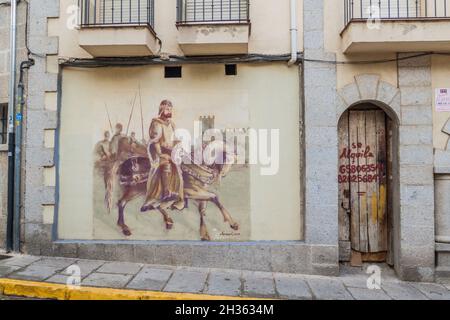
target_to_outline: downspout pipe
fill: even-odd
[[[10,74],[9,93],[8,116],[8,188],[7,211],[7,232],[6,247],[7,251],[14,250],[13,246],[14,230],[13,226],[14,222],[14,183],[15,145],[15,128],[14,124],[15,106],[16,98],[15,100],[16,74],[16,45],[17,23],[17,0],[11,0],[10,38]]]
[[[288,63],[288,66],[291,66],[295,64],[298,60],[298,33],[297,12],[297,0],[290,0],[290,8],[291,24],[290,28],[291,42],[291,58]]]
[[[13,251],[20,252],[20,214],[22,206],[21,187],[22,176],[21,172],[22,164],[22,147],[23,125],[23,111],[25,103],[25,94],[24,75],[25,69],[28,69],[35,64],[34,59],[29,59],[29,60],[21,62],[20,67],[20,73],[17,94],[17,108],[15,112],[15,121],[16,125],[15,132],[15,157],[14,174],[15,178],[14,191],[14,204],[13,227]]]

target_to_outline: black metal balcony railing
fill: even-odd
[[[233,23],[249,23],[249,0],[177,0],[177,24],[200,23],[218,23],[222,22]]]
[[[394,19],[429,19],[450,18],[450,0],[344,0],[344,9],[345,25],[346,25],[353,20],[376,19],[385,20]]]
[[[89,26],[108,26],[131,25],[146,25],[153,28],[154,24],[154,0],[79,0],[80,16],[80,24],[82,27]]]

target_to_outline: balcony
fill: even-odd
[[[177,5],[177,16],[178,42],[185,55],[189,56],[208,55],[218,55],[247,54],[250,31],[249,6],[249,0],[178,0]]]
[[[344,13],[345,27],[341,34],[342,40],[342,48],[345,53],[396,52],[439,51],[450,51],[450,0],[344,0]]]
[[[80,16],[79,45],[94,57],[113,57],[136,56],[145,56],[154,55],[158,49],[158,43],[156,35],[153,28],[154,22],[154,0],[79,0]]]

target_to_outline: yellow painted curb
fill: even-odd
[[[258,299],[208,295],[200,294],[178,293],[172,293],[149,291],[143,291],[123,289],[102,288],[92,287],[81,287],[42,282],[38,282],[10,279],[0,279],[0,294],[14,296],[19,296],[23,297],[47,299],[68,300],[260,300]]]

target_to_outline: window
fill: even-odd
[[[154,0],[80,0],[81,21],[81,25],[86,26],[93,25],[97,26],[106,25],[143,25],[147,24],[153,27],[154,13]]]
[[[221,22],[244,23],[249,23],[249,0],[192,0],[178,0],[177,4],[178,14],[178,23],[210,22]]]
[[[6,104],[0,104],[0,144],[6,144],[7,142],[7,136],[8,118],[8,114],[7,116],[8,110],[8,105]]]
[[[447,16],[447,8],[449,0],[381,0],[377,1],[369,0],[361,0],[357,1],[351,0],[345,0],[348,12],[352,18],[362,19],[377,18],[385,19],[429,17],[443,17]]]

